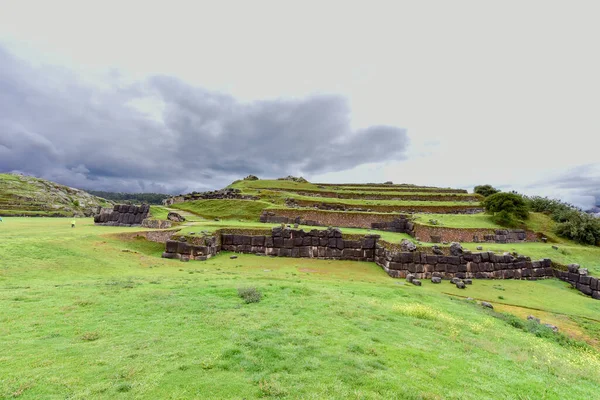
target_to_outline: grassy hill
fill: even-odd
[[[558,280],[476,280],[463,291],[445,282],[436,285],[424,280],[421,288],[390,277],[375,263],[246,255],[221,253],[207,261],[183,262],[160,258],[165,246],[135,236],[142,228],[95,226],[91,219],[83,219],[74,229],[62,218],[6,218],[0,228],[0,398],[96,398],[185,399],[189,398],[376,399],[596,399],[600,382],[600,303]],[[329,201],[368,206],[378,203],[431,201],[445,207],[447,193],[458,198],[470,195],[452,189],[397,185],[322,185],[279,180],[237,181],[231,186],[259,200],[221,199],[187,201],[168,207],[152,206],[152,217],[163,220],[171,210],[183,213],[187,220],[176,228],[179,235],[190,237],[224,228],[267,230],[280,224],[258,222],[263,210],[312,210],[309,206],[286,208],[286,199],[321,201],[323,193],[344,194]],[[600,277],[600,246],[583,246],[551,234],[555,223],[545,214],[532,213],[525,228],[543,232],[552,242],[498,243],[462,243],[465,249],[525,254],[535,259],[548,258],[563,264],[576,262]],[[500,229],[486,214],[440,214],[412,213],[413,222],[429,227],[449,229]],[[343,234],[379,234],[384,241],[416,240],[405,233],[341,227]],[[365,193],[424,194],[432,200],[366,199]],[[263,295],[258,303],[245,303],[237,291],[248,287]],[[527,318],[530,314],[560,328],[558,333]],[[431,249],[434,243],[419,242],[420,250]],[[480,301],[492,302],[494,311],[481,307]],[[358,214],[397,215],[393,212],[364,213]],[[305,229],[322,229],[326,227],[300,226]]]
[[[91,195],[84,191],[34,177],[11,174],[0,174],[0,216],[62,216],[66,217],[79,216],[90,216],[95,208],[99,206],[109,206],[111,203],[104,199]]]
[[[87,219],[73,229],[60,218],[7,218],[0,232],[0,398],[36,399],[41,398],[171,398],[252,399],[256,398],[469,399],[595,398],[600,384],[599,322],[600,302],[584,296],[558,281],[478,281],[464,292],[446,284],[417,287],[390,278],[373,263],[262,257],[242,255],[232,260],[226,252],[205,262],[184,263],[160,258],[162,244],[115,236],[121,232],[132,232],[132,228],[95,226]],[[254,287],[263,294],[263,300],[247,305],[237,294],[240,287]],[[561,328],[559,335],[525,320],[529,313]],[[493,302],[496,311],[487,310],[462,296]]]

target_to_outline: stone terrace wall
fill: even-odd
[[[596,299],[600,299],[600,280],[587,275],[587,270],[579,270],[579,265],[571,265],[568,272],[555,270],[550,259],[534,261],[524,256],[500,255],[490,252],[472,253],[467,251],[452,255],[439,255],[415,251],[404,251],[394,245],[380,241],[378,235],[368,235],[358,239],[346,239],[338,229],[304,231],[278,227],[272,229],[271,234],[245,234],[219,233],[215,236],[194,237],[189,241],[187,237],[167,239],[166,250],[161,257],[179,259],[183,261],[208,259],[222,250],[268,256],[294,257],[364,261],[374,261],[385,270],[388,275],[394,278],[405,278],[409,273],[420,279],[426,279],[436,276],[448,279],[454,278],[497,279],[525,279],[532,280],[556,277],[569,282],[580,291]]]
[[[490,252],[474,253],[465,252],[461,255],[438,255],[419,252],[404,252],[386,248],[378,244],[377,246],[375,262],[383,268],[391,276],[397,278],[405,278],[409,273],[418,278],[429,278],[436,276],[449,279],[456,277],[463,279],[467,278],[488,279],[532,279],[549,278],[554,276],[551,260],[547,259],[536,261],[524,256],[514,257],[510,255],[498,255]]]
[[[391,222],[399,218],[398,214],[373,213],[355,212],[340,212],[309,209],[269,209],[263,211],[260,217],[260,222],[267,223],[297,223],[305,225],[320,226],[332,226],[372,229],[372,223]]]
[[[336,187],[343,190],[367,190],[371,191],[380,190],[386,190],[424,192],[455,193],[468,193],[468,191],[464,189],[441,188],[421,186],[407,186],[388,184],[336,184],[316,183],[314,184],[320,187]]]
[[[455,228],[437,227],[415,224],[414,227],[414,236],[423,241],[436,243],[449,242],[476,242],[499,243],[510,243],[528,241],[537,241],[538,237],[534,232],[522,230],[507,230],[503,229],[497,230],[493,229],[471,228]]]
[[[588,275],[588,269],[581,269],[579,265],[575,264],[571,264],[567,266],[568,270],[566,271],[555,270],[555,276],[560,279],[569,283],[574,287],[583,293],[596,299],[600,299],[600,279]]]
[[[330,198],[347,199],[383,200],[425,201],[448,201],[471,202],[479,202],[484,198],[477,194],[465,196],[463,195],[457,196],[457,193],[432,193],[431,195],[423,194],[413,194],[409,193],[393,194],[380,191],[376,193],[349,193],[318,190],[295,190],[275,188],[265,188],[265,190],[270,190],[282,192],[293,192],[299,195],[305,196]],[[403,192],[400,188],[397,192]]]
[[[195,192],[188,194],[180,196],[176,196],[166,199],[162,201],[163,205],[168,206],[170,205],[187,201],[201,200],[212,199],[231,199],[254,200],[258,200],[258,197],[249,195],[241,195],[241,189],[229,188],[219,190],[204,192]]]
[[[320,202],[317,200],[310,200],[290,198],[286,200],[286,207],[310,207],[323,210],[352,211],[365,212],[393,213],[391,212],[428,213],[451,214],[473,214],[483,212],[483,207],[467,203],[463,205],[454,205],[450,206],[436,205],[368,205],[361,207],[349,204],[328,202]]]
[[[148,217],[150,206],[146,204],[140,206],[130,205],[115,205],[112,209],[108,208],[102,208],[99,213],[94,216],[94,221],[96,225],[115,226],[141,226],[142,221]]]

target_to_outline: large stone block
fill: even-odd
[[[577,283],[576,286],[577,289],[583,293],[589,296],[593,295],[592,294],[592,291],[589,285],[585,285],[581,283]]]
[[[284,247],[283,246],[284,242],[282,241],[285,240],[281,237],[274,237],[273,240],[273,247],[278,248]]]
[[[254,236],[251,238],[251,242],[252,246],[264,246],[265,244],[265,237],[263,236]]]

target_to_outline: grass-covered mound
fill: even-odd
[[[178,209],[188,211],[205,218],[241,219],[258,221],[260,215],[263,209],[267,208],[271,205],[265,202],[248,200],[235,200],[231,199],[223,200],[214,200],[198,200],[174,204],[172,207]]]
[[[105,199],[99,198],[81,190],[72,188],[42,179],[33,177],[13,174],[0,174],[0,216],[90,216],[98,206],[112,206]]]
[[[390,278],[373,263],[259,257],[240,254],[236,260],[223,253],[205,262],[184,263],[159,258],[164,246],[140,240],[122,242],[110,233],[131,232],[131,228],[93,226],[90,219],[72,229],[66,219],[6,218],[0,230],[0,398],[244,398],[366,398],[370,399],[501,398],[595,398],[600,381],[600,357],[595,344],[600,338],[600,323],[587,317],[600,313],[600,302],[581,295],[559,281],[520,282],[495,281],[476,283],[461,293],[446,283],[417,287]],[[501,317],[455,295],[473,295],[519,315],[519,321]],[[526,312],[558,325],[563,332],[577,334],[575,339],[526,326]],[[257,302],[246,302],[238,289],[253,288],[261,294]]]

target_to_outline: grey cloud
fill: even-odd
[[[292,174],[313,174],[347,169],[363,163],[404,159],[408,141],[405,129],[387,126],[374,126],[355,131],[351,130],[349,105],[340,96],[322,95],[298,99],[279,99],[242,103],[231,96],[191,86],[173,77],[159,76],[124,87],[116,85],[107,90],[84,84],[68,70],[51,67],[35,68],[11,55],[0,46],[0,171],[16,170],[55,180],[69,185],[92,189],[130,191],[163,191],[175,193],[206,188],[220,187],[232,180],[251,173],[268,178]],[[151,118],[129,104],[132,100],[152,98],[165,107],[158,119]]]
[[[537,183],[531,187],[552,187],[561,190],[566,190],[566,193],[570,193],[570,196],[580,199],[577,203],[583,207],[588,208],[594,205],[600,205],[600,164],[585,164],[567,170],[560,175],[541,182]]]

